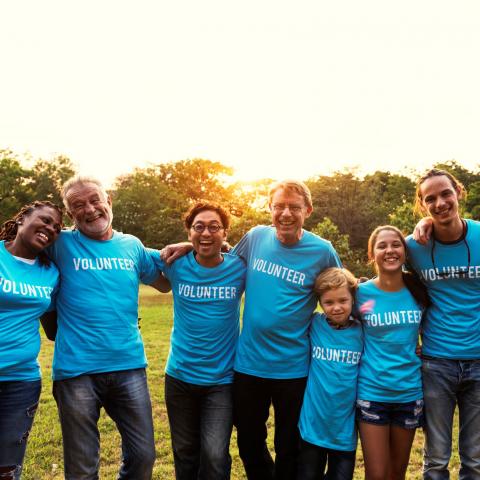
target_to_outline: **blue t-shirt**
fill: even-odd
[[[162,270],[171,283],[174,302],[174,321],[171,337],[171,345],[166,368],[167,374],[182,381],[199,385],[227,384],[233,382],[233,365],[239,332],[239,319],[241,298],[244,290],[246,269],[244,262],[240,258],[227,254],[223,255],[224,261],[215,267],[207,268],[198,264],[191,252],[170,265],[165,265],[158,255],[154,255],[157,266]]]
[[[138,296],[139,282],[150,284],[159,276],[154,261],[140,241],[136,237],[115,232],[110,240],[101,241],[91,239],[77,230],[62,232],[48,253],[59,268],[61,279],[61,287],[56,298],[56,303],[58,318],[58,330],[55,343],[53,367],[53,379],[58,380],[89,374],[132,369],[145,367],[147,363],[142,340],[138,326]]]
[[[356,449],[357,439],[355,424],[355,408],[358,372],[363,346],[363,334],[361,325],[358,321],[346,329],[334,329],[328,324],[325,314],[313,314],[310,333],[311,353],[311,360],[307,383],[299,423],[299,428],[301,436],[305,441],[324,448],[343,451],[352,451]]]
[[[435,240],[434,255],[435,266],[432,262],[432,239],[425,246],[418,244],[411,236],[407,238],[409,264],[420,276],[426,285],[432,302],[426,313],[422,328],[422,354],[434,357],[452,359],[480,359],[480,222],[465,219],[467,229],[465,241],[461,240],[454,243],[445,243]]]
[[[308,330],[311,316],[316,307],[317,301],[313,288],[317,275],[328,267],[341,267],[340,261],[331,243],[308,231],[304,231],[302,237],[296,244],[289,246],[283,244],[278,240],[275,227],[259,226],[249,231],[232,251],[247,262],[247,279],[242,331],[240,335],[234,369],[239,372],[264,378],[283,379],[304,377],[308,374],[309,350]]]
[[[419,330],[422,317],[422,310],[406,286],[397,292],[388,292],[381,290],[375,285],[374,279],[359,285],[356,302],[361,315],[364,331],[364,351],[360,367],[357,397],[362,400],[385,402],[406,403],[423,398],[421,376],[421,360],[415,353],[419,335]]]
[[[51,297],[58,284],[59,274],[55,265],[44,266],[39,263],[38,259],[32,264],[26,263],[14,257],[5,247],[5,242],[0,240],[0,381],[34,381],[40,379],[40,369],[37,359],[40,348],[39,317],[50,308]]]

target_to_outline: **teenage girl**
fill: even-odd
[[[357,417],[365,465],[365,476],[367,480],[404,480],[409,460],[411,447],[416,429],[423,425],[423,399],[421,373],[421,361],[416,351],[423,312],[429,302],[425,288],[416,277],[403,272],[403,266],[406,260],[406,244],[402,233],[394,226],[380,226],[373,231],[368,241],[368,256],[376,271],[377,277],[358,286],[357,300],[364,331],[364,350],[360,367],[357,397]]]

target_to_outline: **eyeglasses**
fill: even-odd
[[[449,270],[440,272],[438,268],[435,263],[434,257],[435,243],[435,238],[434,231],[432,231],[432,236],[431,259],[433,268],[436,273],[437,277],[444,279],[448,278],[453,274],[458,278],[466,278],[470,269],[471,259],[471,255],[469,246],[466,239],[466,224],[462,219],[462,226],[463,228],[461,240],[463,241],[466,247],[467,253],[467,259],[468,265],[466,269],[462,266],[462,270],[456,270],[453,272]]]
[[[203,233],[207,228],[209,232],[210,233],[216,233],[223,229],[223,226],[217,223],[213,223],[206,225],[202,223],[197,223],[191,226],[191,228],[197,233]]]
[[[289,211],[296,214],[300,213],[302,211],[303,207],[297,205],[281,204],[273,204],[272,207],[275,212],[279,213],[284,211],[288,208]]]

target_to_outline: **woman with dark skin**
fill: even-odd
[[[62,212],[54,203],[36,201],[25,206],[11,219],[5,222],[0,230],[0,478],[15,480],[20,479],[26,444],[38,403],[41,387],[40,370],[37,358],[40,349],[39,318],[50,306],[52,295],[58,283],[59,277],[57,268],[49,262],[44,250],[56,240],[62,228]]]

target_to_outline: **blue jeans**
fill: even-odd
[[[427,357],[423,359],[422,371],[425,408],[425,439],[424,480],[438,480],[449,479],[448,466],[452,448],[452,430],[455,407],[458,404],[459,414],[459,453],[461,464],[459,475],[459,480],[480,480],[480,360],[452,360]]]
[[[352,480],[354,472],[356,455],[356,451],[345,451],[333,450],[325,448],[312,444],[301,439],[300,444],[300,451],[298,459],[297,480],[316,480],[320,479],[329,480]],[[328,470],[325,474],[325,469],[327,465],[328,460]]]
[[[165,375],[165,397],[170,427],[176,476],[176,480],[226,480],[230,479],[231,461],[229,446],[233,423],[232,414],[232,385],[228,384],[205,386],[190,384],[167,375]]]
[[[37,408],[41,390],[41,380],[36,381],[4,381],[0,382],[0,479],[6,479],[17,480],[20,478],[27,441],[33,422]]]
[[[151,403],[149,394],[145,369],[138,369],[86,375],[57,381],[53,383],[53,394],[57,403],[62,430],[64,455],[65,480],[98,480],[100,440],[97,424],[102,406],[116,424],[122,439],[122,463],[118,478],[120,480],[150,480],[155,459],[155,452]]]

